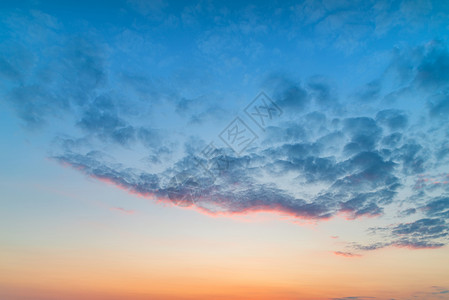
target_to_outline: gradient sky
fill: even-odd
[[[436,0],[380,1],[203,1],[20,1],[0,1],[0,285],[1,300],[254,299],[449,299],[449,2]]]

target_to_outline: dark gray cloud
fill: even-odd
[[[69,102],[65,99],[59,98],[42,87],[38,85],[28,85],[24,86],[13,88],[7,96],[7,100],[12,106],[21,120],[24,121],[25,125],[31,128],[41,127],[45,123],[48,116],[52,116],[61,117],[63,111],[67,110],[70,106]]]
[[[401,212],[400,211],[401,216],[409,216],[414,214],[418,211],[414,208],[410,208],[405,210]]]
[[[446,144],[442,143],[440,147],[432,147],[431,134],[443,133],[441,128],[431,128],[428,136],[408,132],[411,122],[409,114],[403,110],[392,108],[375,111],[374,117],[362,116],[332,120],[327,112],[324,116],[307,112],[311,102],[304,100],[303,105],[297,112],[303,111],[301,127],[306,131],[300,136],[301,142],[295,142],[285,138],[284,145],[265,149],[262,155],[273,159],[264,167],[274,176],[279,176],[287,172],[296,172],[307,184],[320,183],[330,183],[329,188],[322,189],[318,196],[310,198],[312,202],[324,204],[332,213],[343,212],[349,214],[349,218],[357,218],[365,215],[372,216],[382,215],[386,206],[394,202],[400,189],[405,188],[404,183],[407,178],[419,176],[445,164]],[[414,187],[413,195],[405,201],[414,206],[399,213],[398,217],[416,217],[414,221],[400,223],[376,229],[382,242],[375,242],[366,245],[354,244],[351,250],[368,251],[391,246],[417,249],[442,247],[448,243],[448,223],[449,211],[446,197],[432,198],[429,193],[447,192],[447,177],[438,175],[436,179],[422,178]],[[389,68],[394,68],[400,88],[391,94],[420,93],[427,102],[422,108],[428,108],[429,117],[444,118],[446,114],[448,82],[447,76],[440,73],[446,71],[447,48],[439,42],[433,41],[424,46],[414,49],[413,55],[398,52],[396,58]],[[372,81],[365,90],[360,92],[359,97],[374,99],[382,96],[382,81]],[[322,87],[313,95],[312,86],[306,86],[303,96],[312,99],[318,95],[324,96],[329,89]],[[324,127],[321,132],[317,131],[310,135],[311,128]],[[278,131],[278,140],[287,137]],[[292,85],[284,85],[286,92]],[[421,122],[414,126],[426,127]],[[314,141],[309,140],[311,136],[315,137]],[[327,202],[322,199],[333,199]]]
[[[425,172],[425,164],[428,159],[428,157],[426,149],[414,140],[411,140],[397,148],[392,152],[392,156],[396,161],[401,162],[402,167],[402,171],[406,174],[417,174]]]
[[[447,46],[443,41],[437,40],[433,40],[425,44],[411,48],[395,49],[389,69],[395,72],[395,74],[399,80],[399,83],[408,85],[410,88],[429,91],[434,91],[445,87],[449,82],[449,78],[448,74],[449,68],[449,54]]]
[[[119,117],[115,105],[109,97],[105,96],[101,96],[93,100],[85,111],[83,111],[81,118],[77,125],[89,133],[92,133],[103,139],[111,140],[120,144],[126,145],[135,139],[135,129],[131,126],[123,119]]]
[[[338,97],[336,89],[328,79],[322,76],[315,76],[308,78],[305,84],[301,83],[299,80],[295,80],[285,75],[279,74],[269,76],[263,83],[261,87],[265,90],[268,90],[275,100],[277,104],[283,108],[286,113],[293,114],[306,111],[311,108],[316,107],[321,111],[341,111],[342,107]]]
[[[316,142],[284,143],[279,146],[270,146],[242,157],[238,157],[231,153],[229,149],[220,149],[220,155],[208,161],[198,156],[202,147],[200,141],[194,139],[186,144],[186,156],[164,172],[151,175],[141,171],[116,169],[92,159],[91,155],[64,154],[56,157],[59,161],[68,163],[92,176],[108,180],[131,191],[145,194],[166,195],[169,191],[167,184],[175,174],[191,174],[199,184],[193,187],[195,191],[191,192],[192,187],[178,189],[177,194],[192,193],[196,196],[194,203],[198,209],[212,213],[242,213],[265,210],[286,213],[296,217],[310,219],[327,219],[340,212],[344,212],[355,218],[366,215],[379,215],[383,213],[383,207],[392,201],[400,184],[395,174],[396,163],[384,158],[376,151],[363,151],[343,160],[339,160],[335,157],[321,155],[327,146]],[[344,121],[349,137],[365,134],[381,134],[373,119],[361,118]],[[292,192],[279,188],[276,183],[260,183],[257,175],[266,172],[275,176],[292,172],[297,179],[292,178]],[[327,188],[313,196],[302,198],[294,196],[294,190],[302,187],[301,180],[306,184],[325,184]],[[205,164],[214,164],[220,161],[226,161],[226,167],[218,172],[216,178],[209,178],[201,167]],[[319,114],[312,114],[304,119],[314,123],[326,123],[326,117]],[[136,182],[134,178],[147,178],[153,179],[149,185],[153,188],[147,191],[141,187],[146,183]],[[154,180],[155,176],[160,180],[160,185],[154,186]],[[286,134],[286,139],[294,139],[295,135]],[[292,124],[293,133],[298,126]],[[150,141],[153,135],[148,131]]]
[[[404,113],[399,110],[398,110],[388,109],[390,110],[385,110],[379,111],[376,115],[376,121],[380,124],[385,126],[391,130],[393,131],[398,130],[404,129],[407,125],[408,121],[408,118],[405,113]]]
[[[89,101],[95,95],[94,91],[103,86],[107,77],[104,64],[104,50],[95,43],[84,38],[74,37],[70,38],[62,37],[62,46],[56,46],[52,48],[47,45],[47,56],[36,62],[24,68],[20,58],[27,55],[23,60],[28,61],[34,61],[32,55],[16,45],[17,53],[12,53],[10,57],[2,56],[9,53],[0,53],[0,57],[3,61],[3,73],[9,74],[11,86],[6,95],[6,99],[15,109],[18,115],[28,127],[34,127],[43,125],[48,117],[62,117],[69,111],[74,111]],[[24,69],[28,72],[26,76],[18,71]]]
[[[85,155],[75,154],[68,154],[54,157],[57,161],[70,165],[88,175],[114,184],[131,192],[147,196],[156,196],[162,199],[172,199],[176,204],[178,199],[171,197],[175,191],[179,199],[189,193],[194,197],[190,205],[194,204],[198,209],[212,213],[224,213],[228,214],[258,211],[276,211],[293,215],[300,218],[315,219],[329,218],[331,214],[328,207],[319,203],[309,203],[304,200],[295,198],[287,194],[282,190],[268,184],[257,184],[247,174],[247,160],[243,158],[231,158],[230,167],[217,182],[214,182],[198,168],[197,163],[191,158],[186,158],[176,164],[174,169],[158,175],[148,173],[134,169],[126,168],[119,164],[106,163],[102,161],[102,156],[97,153],[92,152]],[[181,185],[173,186],[170,180],[171,176],[178,176],[183,173],[189,175],[189,180],[182,181]],[[236,184],[242,185],[237,192],[229,187]],[[189,184],[193,182],[197,183],[195,185]]]
[[[434,217],[449,218],[449,197],[438,197],[440,198],[433,199],[422,208],[425,212],[428,215]]]
[[[374,250],[390,246],[401,247],[406,247],[414,249],[433,248],[439,248],[445,246],[449,241],[449,222],[447,221],[449,216],[449,202],[447,196],[435,199],[431,199],[421,210],[427,217],[412,222],[395,224],[387,227],[373,228],[370,230],[376,234],[380,233],[385,242],[378,242],[366,245],[355,244],[353,248],[360,250]],[[409,215],[416,214],[416,209],[408,209],[405,215]]]
[[[371,150],[375,148],[377,143],[381,139],[382,130],[377,124],[375,120],[371,118],[365,117],[359,117],[355,118],[349,118],[344,120],[344,125],[343,130],[351,137],[351,142],[345,146],[346,153],[351,154],[356,153],[362,151],[366,151]]]
[[[73,153],[67,153],[63,156],[53,157],[58,161],[65,164],[68,164],[88,175],[114,184],[124,189],[144,195],[155,195],[159,189],[160,181],[159,177],[156,175],[143,172],[133,169],[124,167],[120,164],[113,164],[102,161],[105,156],[101,153],[92,151],[84,155]]]
[[[391,91],[385,97],[386,101],[390,101],[396,97],[401,95],[405,96],[419,93],[426,102],[430,117],[443,117],[447,115],[448,108],[449,70],[449,51],[445,42],[438,40],[432,40],[424,45],[416,47],[401,50],[397,49],[393,54],[392,60],[388,69],[381,81],[394,81],[395,90]],[[404,123],[404,122],[398,119],[397,122]]]
[[[395,162],[384,160],[379,153],[373,152],[362,152],[343,162],[341,166],[347,175],[335,181],[330,190],[341,198],[341,210],[348,213],[354,218],[365,215],[379,215],[383,213],[383,207],[392,202],[396,194],[396,190],[401,186],[399,179],[395,174]]]
[[[302,125],[295,123],[287,123],[280,126],[269,126],[265,129],[266,131],[264,137],[264,144],[284,143],[293,142],[300,140],[305,140],[307,136],[306,129]]]
[[[264,82],[263,86],[273,91],[273,96],[279,106],[285,108],[289,113],[291,109],[296,112],[305,110],[309,106],[310,100],[309,94],[301,84],[290,79],[284,76],[278,75],[272,75]]]
[[[339,103],[336,91],[328,81],[327,79],[319,76],[316,76],[309,79],[307,84],[307,88],[309,92],[311,99],[320,107],[330,106],[331,107],[337,107]]]
[[[418,65],[416,67],[416,72],[414,80],[420,87],[432,89],[446,86],[449,82],[449,52],[446,45],[442,41],[434,40],[427,44],[423,50],[422,48],[421,58]]]
[[[402,134],[397,132],[395,132],[382,138],[382,145],[389,148],[393,148],[393,149],[397,147],[401,141],[402,137]]]
[[[444,225],[444,221],[437,219],[421,219],[411,223],[401,224],[393,228],[392,232],[393,234],[402,235],[417,234],[421,235],[438,234],[444,231],[445,229]]]
[[[277,211],[302,218],[315,219],[323,219],[331,217],[340,212],[347,213],[351,219],[363,216],[377,216],[383,214],[384,208],[393,201],[401,184],[398,171],[412,168],[420,149],[418,144],[403,144],[400,133],[394,133],[383,137],[382,125],[396,129],[404,127],[404,115],[398,111],[380,111],[375,119],[367,117],[347,118],[341,122],[341,131],[329,132],[328,127],[333,125],[335,120],[329,120],[325,114],[318,112],[304,113],[303,124],[291,122],[279,127],[267,127],[267,141],[264,148],[252,150],[250,155],[238,158],[228,150],[220,149],[221,155],[207,162],[197,156],[205,145],[200,140],[194,139],[186,144],[186,156],[166,171],[157,175],[161,184],[146,192],[164,196],[171,190],[164,183],[177,174],[190,174],[195,177],[196,185],[177,189],[177,195],[186,193],[195,195],[191,204],[204,211],[211,213],[240,213],[264,210]],[[294,174],[292,190],[281,189],[274,183],[260,183],[256,174],[267,173],[275,177],[287,174]],[[207,177],[197,163],[215,163],[219,160],[226,161],[226,168],[218,173],[218,177],[212,179]],[[148,147],[156,149],[161,139],[158,132],[146,129],[138,129],[137,137],[146,142]],[[318,184],[326,186],[319,192],[304,198],[295,196],[294,189],[301,189],[301,184]],[[136,192],[142,190],[135,182],[118,177],[122,172],[115,173],[104,173],[111,175],[110,181]],[[116,119],[110,122],[101,122],[105,128],[100,127],[100,132],[113,132],[116,128],[127,125]],[[347,145],[342,149],[342,143],[345,139],[358,146],[351,152],[347,151]],[[114,107],[100,101],[96,107],[105,111],[111,111]],[[99,178],[96,168],[91,171],[89,159],[85,166],[87,173]],[[309,132],[320,126],[324,127],[323,134],[314,137]],[[71,164],[73,156],[60,155],[57,159]],[[336,149],[347,158],[326,154],[330,150]],[[375,150],[386,143],[392,150],[388,152]],[[418,242],[404,239],[400,242],[405,245],[409,242]],[[315,142],[308,141],[312,136]],[[239,188],[235,189],[237,183]]]

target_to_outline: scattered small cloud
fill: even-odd
[[[361,255],[359,254],[354,253],[350,252],[334,251],[336,252],[333,252],[335,255],[340,256],[351,258],[357,257],[361,257]]]
[[[113,211],[117,211],[124,214],[129,215],[135,214],[135,211],[133,210],[127,210],[121,207],[111,207],[110,209]]]

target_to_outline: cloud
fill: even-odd
[[[348,133],[351,138],[351,142],[345,146],[347,152],[351,153],[374,149],[381,136],[382,130],[377,124],[375,120],[371,118],[365,117],[358,117],[356,118],[349,118],[344,120],[344,131]]]
[[[447,287],[437,286],[431,286],[425,290],[417,292],[414,292],[412,295],[413,298],[426,299],[447,299],[447,295],[449,291]]]
[[[343,160],[338,160],[334,157],[324,157],[320,156],[327,146],[319,143],[285,143],[280,145],[268,146],[247,156],[237,157],[228,150],[220,149],[221,155],[207,161],[199,156],[198,141],[192,141],[192,149],[170,169],[154,174],[127,168],[116,164],[108,164],[100,160],[92,153],[83,154],[67,153],[54,157],[59,161],[67,163],[89,175],[115,184],[132,192],[144,195],[156,195],[167,199],[174,188],[169,185],[170,179],[178,174],[190,174],[198,184],[184,187],[180,186],[176,187],[176,193],[183,199],[183,192],[192,196],[192,204],[200,210],[212,214],[248,213],[258,211],[274,211],[305,219],[327,219],[340,212],[345,212],[352,218],[368,215],[376,216],[383,213],[383,207],[393,200],[400,185],[394,173],[396,164],[383,158],[378,152],[362,152]],[[293,184],[292,189],[282,189],[275,183],[258,181],[256,174],[264,173],[285,174],[289,172],[293,175],[290,179]],[[358,129],[348,129],[350,137],[362,133],[380,132],[374,124],[374,119],[348,119],[344,126],[355,122]],[[314,184],[325,185],[322,191],[305,197],[295,196],[295,189],[302,187],[301,180],[306,184]],[[226,161],[226,168],[218,171],[215,178],[208,178],[208,173],[198,165],[214,164],[220,161]],[[310,114],[304,119],[310,122],[327,122],[324,115]],[[288,139],[296,137],[287,135]],[[294,123],[292,128],[298,128]],[[148,184],[145,179],[151,180]]]
[[[377,113],[376,119],[360,116],[338,120],[329,118],[325,112],[304,112],[300,122],[287,122],[267,127],[265,140],[261,147],[253,149],[243,157],[238,157],[229,150],[219,148],[221,161],[226,161],[226,169],[217,171],[214,178],[209,178],[206,171],[198,165],[214,164],[220,161],[217,157],[207,161],[199,156],[203,143],[195,138],[186,144],[185,156],[174,163],[172,167],[162,172],[152,173],[127,168],[123,165],[101,163],[89,153],[82,155],[68,152],[54,157],[60,161],[70,164],[91,176],[111,182],[134,193],[156,196],[194,207],[209,214],[238,214],[260,211],[273,211],[300,218],[316,220],[327,219],[339,213],[346,213],[351,220],[364,216],[378,216],[384,214],[384,207],[392,203],[401,185],[398,170],[416,168],[417,155],[421,148],[416,144],[404,144],[400,133],[385,135],[382,126],[395,130],[404,128],[407,121],[405,114],[398,110],[382,110]],[[132,134],[155,153],[162,139],[159,132],[151,129],[131,127],[117,115],[117,108],[109,97],[94,99],[80,124],[87,130],[113,140],[119,128],[132,128]],[[288,175],[286,179],[291,184],[291,188],[282,188],[276,182],[261,182],[256,174],[265,174],[275,177]],[[189,174],[188,186],[170,186],[170,180],[178,174]],[[392,150],[387,154],[378,150],[381,145],[388,145]],[[321,187],[318,191],[302,193],[314,185]],[[179,102],[178,109],[189,103]],[[143,178],[151,179],[151,183],[144,183]],[[89,114],[90,110],[96,113]]]
[[[310,98],[307,91],[303,88],[301,84],[281,75],[272,75],[264,82],[264,86],[265,86],[273,90],[274,98],[279,106],[288,110],[292,109],[295,111],[301,111],[305,110],[308,106],[310,102]]]
[[[372,299],[376,299],[376,297],[367,297],[353,296],[355,297],[351,297],[335,298],[330,298],[333,300],[359,300]]]
[[[334,89],[331,85],[326,78],[321,77],[317,76],[313,76],[315,77],[310,78],[307,85],[308,91],[309,89],[310,96],[319,107],[329,106],[333,106],[335,107],[339,104],[337,95]]]
[[[408,248],[413,249],[429,249],[440,248],[446,245],[449,241],[449,225],[447,221],[447,216],[443,216],[439,213],[436,214],[441,217],[424,218],[408,223],[401,223],[385,227],[375,228],[371,228],[375,232],[380,232],[384,242],[377,242],[366,245],[355,244],[352,248],[366,251],[378,249],[391,246]],[[425,211],[427,215],[435,215],[435,210],[439,212],[441,211],[446,212],[446,207],[443,201],[438,200],[430,202],[432,208]]]
[[[401,133],[396,132],[389,135],[384,136],[381,141],[383,146],[394,149],[398,146],[401,141],[403,136]]]
[[[44,55],[39,60],[27,50],[22,49],[20,44],[9,43],[9,48],[14,48],[13,52],[7,48],[5,52],[0,54],[0,62],[4,61],[0,66],[1,72],[11,80],[6,93],[6,99],[16,111],[18,115],[29,128],[41,126],[46,123],[48,117],[62,117],[69,112],[73,112],[79,107],[84,105],[106,81],[106,72],[104,64],[104,52],[100,45],[87,38],[60,36],[58,46],[43,45],[41,50]],[[55,29],[44,25],[42,30],[55,34]],[[42,42],[37,39],[36,43]],[[29,46],[40,47],[35,45]]]
[[[428,202],[422,209],[424,210],[427,215],[434,217],[438,217],[449,218],[449,197],[437,197]]]
[[[414,235],[418,236],[429,235],[438,235],[446,231],[445,222],[439,219],[431,219],[425,218],[427,219],[421,219],[411,223],[400,224],[392,229],[392,233],[396,235],[409,235],[407,236]]]
[[[417,93],[421,94],[426,101],[428,112],[431,117],[435,117],[444,116],[447,109],[447,92],[449,88],[449,51],[446,43],[440,40],[432,40],[425,44],[413,48],[397,49],[393,54],[392,60],[382,81],[395,81],[395,91],[390,91],[390,95],[396,94],[398,95],[406,93],[412,95]],[[393,74],[393,78],[387,74]]]
[[[61,110],[65,110],[69,108],[69,103],[65,100],[60,100],[42,87],[35,85],[29,85],[27,86],[13,88],[7,96],[7,101],[11,103],[18,115],[25,123],[30,128],[41,127],[46,121],[46,117],[49,115],[58,116]]]
[[[121,213],[128,215],[131,215],[135,213],[135,211],[133,210],[127,210],[123,208],[119,207],[113,207],[109,209],[111,209],[111,210],[120,212]]]
[[[426,168],[425,164],[428,159],[428,157],[424,148],[414,140],[410,140],[408,143],[404,144],[400,147],[395,149],[392,154],[395,160],[402,162],[402,171],[406,174],[416,174],[423,173]]]
[[[437,88],[445,86],[449,83],[449,53],[447,47],[442,41],[435,40],[428,43],[421,52],[422,57],[419,63],[416,67],[416,74],[414,80],[417,85],[424,88]]]
[[[407,125],[408,121],[408,117],[404,113],[399,110],[395,110],[391,109],[389,110],[385,110],[379,111],[376,115],[376,121],[380,124],[384,125],[392,131],[404,129]]]
[[[410,208],[408,209],[407,209],[401,212],[400,214],[403,216],[407,216],[415,214],[418,211],[414,208]]]
[[[334,251],[336,252],[333,252],[335,255],[340,256],[351,258],[354,257],[361,257],[361,255],[359,254],[354,253],[350,252]]]
[[[270,144],[283,143],[292,142],[300,140],[304,140],[306,137],[306,131],[302,125],[295,123],[289,123],[287,124],[282,124],[282,126],[269,126],[265,128],[266,132],[264,136],[264,144]]]
[[[130,191],[136,193],[146,196],[154,195],[158,191],[159,183],[159,178],[157,175],[139,172],[129,168],[124,168],[120,165],[110,166],[106,163],[100,160],[105,156],[101,153],[97,152],[90,152],[85,155],[83,155],[72,153],[66,153],[64,156],[54,157],[58,162],[69,165],[85,174],[104,181],[113,183],[119,187]]]
[[[112,183],[133,193],[165,201],[170,201],[176,205],[192,207],[203,213],[214,215],[246,214],[254,212],[269,211],[309,220],[325,220],[343,212],[350,220],[366,216],[380,216],[384,214],[384,208],[395,201],[399,189],[403,187],[402,176],[410,176],[424,172],[430,163],[424,142],[418,138],[410,139],[405,129],[409,126],[409,117],[404,111],[396,109],[380,109],[371,117],[363,115],[343,118],[332,118],[332,111],[310,111],[312,101],[325,105],[313,98],[326,95],[327,88],[316,89],[317,95],[304,89],[292,98],[289,89],[299,89],[285,78],[268,80],[268,85],[278,92],[278,101],[302,117],[267,127],[264,141],[259,148],[253,148],[242,157],[236,156],[230,149],[218,148],[220,156],[207,160],[199,156],[205,143],[199,139],[195,138],[186,143],[184,155],[166,169],[153,172],[130,168],[120,163],[109,163],[93,151],[83,155],[69,150],[53,157],[58,161],[68,164],[90,176]],[[162,147],[164,138],[159,130],[132,125],[129,116],[123,114],[114,97],[103,95],[89,101],[82,113],[78,126],[90,134],[104,140],[126,145],[139,141],[151,152],[153,162],[158,161],[163,149],[170,150],[167,146]],[[446,244],[447,226],[437,213],[431,214],[439,204],[431,202],[424,210],[429,211],[429,217],[410,223],[403,223],[378,229],[387,237],[383,241],[365,245],[354,244],[353,249],[362,251],[373,250],[389,246],[413,248],[437,248]],[[185,113],[193,112],[190,102],[183,99],[172,108]],[[271,178],[282,177],[289,185],[288,189],[275,181],[268,182],[261,180],[259,174],[268,174]],[[220,161],[226,161],[226,168],[215,168],[212,178],[203,165],[216,164]],[[351,251],[335,251],[337,255],[358,256]],[[404,212],[404,216],[416,215],[416,209]]]
[[[243,214],[268,211],[314,221],[323,220],[342,214],[351,219],[382,216],[390,204],[399,204],[410,194],[410,203],[397,218],[410,218],[377,229],[380,238],[367,245],[353,245],[355,250],[371,250],[389,246],[416,248],[435,248],[447,244],[447,221],[449,210],[442,180],[431,186],[418,176],[446,165],[446,127],[443,121],[448,112],[449,53],[443,41],[433,41],[417,47],[394,51],[391,63],[381,78],[370,80],[351,97],[337,94],[337,89],[328,77],[319,75],[300,80],[276,71],[271,65],[250,73],[258,59],[271,52],[259,38],[266,38],[280,20],[265,20],[253,6],[235,12],[236,20],[227,21],[210,7],[183,8],[184,18],[176,19],[193,29],[199,24],[209,29],[192,35],[194,51],[182,55],[167,44],[154,50],[171,54],[151,57],[153,64],[144,63],[146,57],[129,67],[125,49],[98,37],[95,30],[82,36],[65,31],[63,25],[42,14],[26,14],[4,21],[7,42],[0,47],[0,73],[6,101],[24,123],[31,127],[43,126],[48,122],[57,123],[52,129],[57,133],[51,157],[90,176],[143,196],[195,208],[204,213],[215,215]],[[245,96],[241,93],[208,93],[201,78],[178,80],[178,62],[188,56],[195,62],[206,61],[199,69],[205,78],[216,70],[225,80],[211,83],[211,90],[229,88],[229,82],[240,82],[234,71],[240,67],[247,80],[241,85],[248,88],[253,81],[262,82],[262,87],[285,112],[285,118],[267,126],[260,144],[255,144],[239,156],[230,149],[218,147],[216,156],[208,159],[201,155],[206,143],[200,133],[211,136],[221,120],[225,120]],[[353,51],[368,41],[357,42],[374,30],[381,34],[415,17],[426,15],[429,10],[403,4],[386,15],[373,3],[359,3],[367,11],[362,13],[357,5],[340,2],[306,2],[278,11],[284,17],[294,17],[313,27],[304,30],[330,39],[327,43]],[[157,14],[165,12],[165,3],[149,4],[132,0],[129,6],[159,25]],[[417,94],[421,102],[403,108],[389,98]],[[209,16],[197,24],[192,16],[205,14]],[[372,23],[365,23],[368,12],[376,12]],[[407,13],[404,18],[395,21],[398,9]],[[337,255],[355,256],[352,251],[335,251]],[[238,96],[238,100],[221,101],[229,95]],[[260,80],[259,73],[269,74],[266,80]],[[135,71],[133,67],[150,70],[146,72]],[[148,35],[156,34],[160,28],[154,28]],[[7,35],[16,30],[24,35]],[[295,29],[290,39],[299,34]],[[210,63],[209,69],[200,69]]]
[[[92,133],[102,139],[110,140],[117,143],[125,145],[129,144],[133,140],[135,139],[136,133],[134,127],[130,126],[124,119],[119,117],[117,113],[117,109],[111,99],[107,95],[103,95],[96,98],[91,102],[86,110],[82,114],[81,118],[78,122],[77,125],[88,133]]]
[[[115,167],[101,161],[102,155],[97,153],[89,153],[85,155],[73,154],[67,154],[63,156],[53,157],[59,162],[70,165],[88,175],[113,184],[134,193],[149,197],[159,197],[166,200],[171,199],[178,203],[179,198],[183,198],[188,194],[193,197],[191,201],[199,210],[212,214],[238,214],[262,211],[275,211],[306,219],[319,219],[328,218],[330,215],[327,207],[318,203],[308,203],[301,199],[294,198],[281,190],[272,186],[263,184],[255,184],[245,173],[241,159],[232,157],[231,168],[218,183],[212,185],[211,180],[194,168],[195,163],[186,159],[178,163],[176,167],[182,167],[184,173],[188,175],[189,180],[182,180],[174,186],[169,174],[152,174],[114,164]],[[238,191],[228,188],[238,182],[241,186]],[[183,173],[170,173],[176,176]]]
[[[228,111],[224,108],[216,101],[210,97],[200,97],[195,99],[191,99],[181,98],[176,104],[176,111],[180,116],[189,118],[189,124],[202,124],[207,121],[221,119]]]

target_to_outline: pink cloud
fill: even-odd
[[[335,251],[332,253],[338,256],[349,257],[347,258],[354,257],[361,257],[361,255],[359,254],[349,252]]]
[[[119,207],[111,207],[110,210],[115,211],[116,211],[120,212],[124,214],[131,215],[135,213],[135,211],[133,210],[127,210],[123,208]]]

